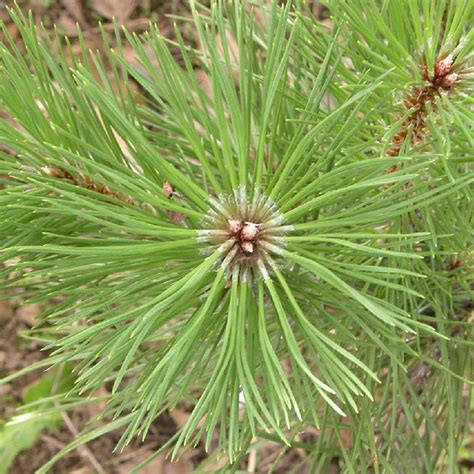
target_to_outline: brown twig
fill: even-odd
[[[126,203],[132,205],[134,204],[134,200],[129,197],[121,195],[104,184],[96,183],[86,176],[79,174],[76,178],[66,170],[62,168],[53,169],[45,166],[44,170],[49,176],[67,181],[77,186],[108,196]]]
[[[83,444],[77,448],[77,451],[81,457],[87,459],[96,471],[100,474],[106,474],[106,472],[87,445]],[[79,432],[75,426],[71,419],[65,411],[61,411],[62,417],[68,429],[75,438],[79,436]]]
[[[40,437],[41,440],[59,450],[63,449],[66,445],[63,443],[54,438],[53,437],[46,434],[42,434]]]
[[[422,143],[427,133],[426,123],[428,112],[427,107],[428,103],[434,103],[434,99],[443,92],[449,92],[459,79],[459,75],[455,70],[454,63],[455,59],[451,54],[443,58],[440,58],[435,62],[433,75],[430,77],[428,73],[428,69],[426,65],[421,65],[421,73],[423,78],[427,84],[423,86],[413,86],[402,102],[406,110],[414,109],[402,124],[400,130],[392,139],[392,145],[387,154],[390,156],[398,156],[402,146],[411,130],[411,141],[413,146]],[[397,169],[397,165],[394,165],[387,171],[392,172]]]

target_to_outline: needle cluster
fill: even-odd
[[[329,0],[330,22],[319,22],[305,2],[236,2],[213,1],[207,6],[189,2],[191,23],[198,37],[193,46],[184,42],[178,27],[172,45],[154,24],[140,37],[117,26],[113,39],[104,31],[104,54],[84,50],[78,55],[67,54],[69,45],[41,30],[19,8],[9,9],[24,42],[19,48],[3,24],[0,48],[0,174],[0,294],[12,294],[26,302],[48,302],[31,335],[42,345],[49,358],[27,369],[73,367],[74,389],[54,397],[55,410],[69,410],[80,404],[101,402],[101,416],[44,467],[42,473],[70,449],[112,430],[121,430],[119,450],[138,437],[144,439],[164,412],[188,410],[188,418],[163,448],[177,457],[185,446],[201,444],[224,458],[223,473],[242,469],[246,455],[267,438],[280,444],[282,452],[291,447],[307,450],[307,472],[326,472],[334,458],[349,472],[454,472],[466,418],[465,385],[470,370],[472,275],[468,268],[472,249],[472,123],[473,1],[392,0],[388,2]],[[21,373],[0,380],[4,384]]]
[[[257,191],[252,198],[248,199],[246,189],[242,187],[229,196],[222,196],[211,201],[211,210],[205,215],[204,226],[210,229],[199,232],[198,239],[203,242],[208,242],[213,245],[206,250],[210,254],[215,249],[220,249],[223,255],[220,262],[221,267],[225,269],[237,268],[244,279],[269,278],[269,268],[275,265],[272,256],[280,254],[282,249],[285,245],[283,237],[293,227],[283,225],[283,217],[271,199]]]

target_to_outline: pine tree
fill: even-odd
[[[48,308],[30,335],[43,343],[50,356],[41,367],[74,366],[75,390],[55,398],[63,410],[92,401],[105,382],[112,386],[101,420],[46,465],[78,445],[119,427],[124,431],[118,449],[145,435],[160,414],[188,402],[194,407],[189,419],[164,448],[177,457],[183,447],[200,443],[229,457],[225,472],[236,470],[255,438],[273,439],[285,448],[298,445],[294,437],[307,426],[316,426],[320,433],[314,443],[304,443],[314,472],[322,472],[329,459],[339,456],[347,472],[454,472],[468,406],[463,392],[470,369],[471,235],[473,122],[472,91],[473,1],[376,0],[328,0],[331,22],[318,22],[305,2],[284,3],[212,2],[209,8],[191,1],[192,21],[199,37],[198,45],[187,44],[176,27],[176,42],[163,37],[155,24],[141,37],[116,27],[114,38],[103,35],[107,57],[83,49],[80,58],[72,54],[69,43],[43,34],[18,8],[9,10],[22,35],[23,50],[1,29],[7,39],[0,49],[0,103],[6,117],[0,123],[1,142],[12,152],[0,154],[4,188],[0,193],[2,288],[34,302],[60,297],[62,302]],[[340,437],[344,428],[352,433],[350,447]],[[132,46],[136,61],[123,54],[124,44]],[[205,92],[198,74],[205,74],[211,89]]]

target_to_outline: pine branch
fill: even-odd
[[[61,303],[44,311],[33,334],[50,353],[49,365],[75,362],[75,389],[56,401],[62,411],[89,401],[105,382],[112,386],[102,418],[113,421],[86,431],[42,469],[43,473],[64,453],[115,428],[123,429],[118,449],[147,434],[159,415],[189,402],[194,407],[186,423],[165,447],[174,456],[200,442],[227,455],[230,469],[235,469],[260,433],[284,446],[295,446],[295,435],[306,426],[318,427],[317,442],[304,445],[319,470],[335,452],[352,472],[393,468],[399,471],[455,469],[463,415],[462,392],[471,363],[468,356],[470,327],[465,302],[472,300],[472,277],[466,269],[471,246],[472,212],[472,100],[466,92],[472,88],[472,33],[467,32],[473,8],[471,1],[431,2],[398,0],[384,3],[337,0],[328,3],[334,22],[323,27],[302,2],[249,7],[245,2],[212,2],[209,9],[190,2],[199,42],[186,44],[178,29],[172,42],[153,25],[141,37],[116,28],[114,42],[104,33],[106,57],[84,50],[69,62],[56,41],[40,34],[19,8],[9,10],[26,46],[22,55],[11,39],[0,46],[0,104],[10,119],[0,121],[0,138],[13,155],[1,155],[1,172],[9,176],[0,194],[2,289],[20,291],[34,302],[61,296]],[[341,430],[352,429],[351,446],[344,444]],[[132,63],[122,52],[127,43],[137,57]],[[206,92],[199,83],[203,73],[210,81]]]

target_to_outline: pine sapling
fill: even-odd
[[[2,180],[4,187],[0,192],[2,288],[29,301],[56,301],[41,316],[31,336],[43,343],[49,358],[30,368],[74,366],[74,389],[54,398],[62,411],[100,399],[106,386],[106,407],[77,440],[56,455],[41,472],[72,448],[120,427],[119,450],[138,437],[145,438],[160,415],[178,408],[190,409],[187,421],[162,448],[179,457],[183,446],[201,445],[227,457],[223,472],[236,471],[256,439],[271,439],[285,449],[304,446],[310,472],[323,472],[335,457],[351,472],[454,472],[467,408],[462,395],[469,371],[469,309],[472,293],[469,265],[472,209],[472,80],[472,0],[375,2],[336,0],[327,3],[332,21],[319,23],[305,2],[284,3],[212,2],[209,8],[190,1],[196,45],[187,44],[176,26],[176,40],[168,40],[154,23],[141,37],[117,26],[113,40],[104,32],[105,56],[83,49],[79,56],[70,54],[70,44],[39,29],[17,7],[9,11],[21,34],[23,46],[17,46],[2,24],[6,42],[0,46],[0,104],[7,117],[0,122]],[[318,435],[313,439],[304,430],[312,426]]]

